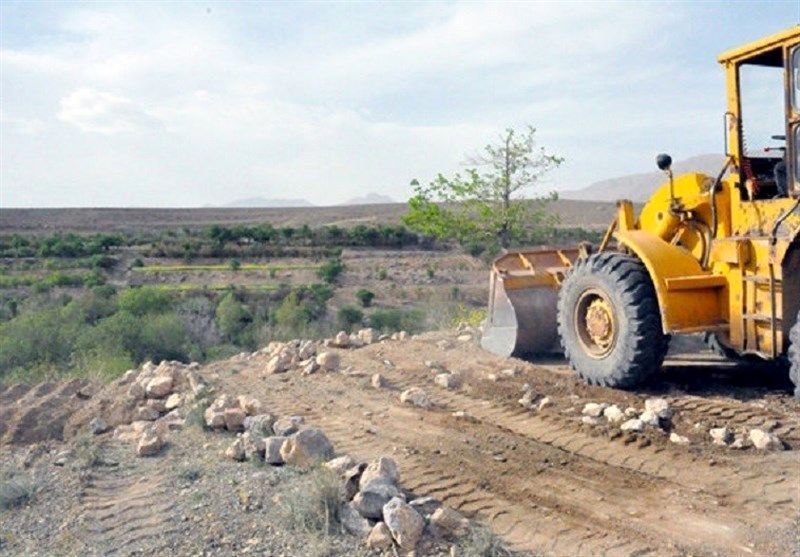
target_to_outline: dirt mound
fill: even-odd
[[[97,388],[89,382],[78,378],[65,382],[47,382],[36,385],[15,384],[11,385],[0,385],[0,444],[30,444],[48,440],[64,440],[65,426],[69,418],[91,398]]]

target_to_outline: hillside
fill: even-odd
[[[561,192],[559,197],[570,200],[615,201],[619,199],[629,199],[636,202],[644,202],[666,178],[662,172],[656,170],[651,172],[632,174],[598,181],[583,189]],[[724,162],[724,156],[713,154],[704,154],[673,163],[673,170],[676,175],[691,172],[699,172],[711,175],[716,175]]]

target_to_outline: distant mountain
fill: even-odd
[[[346,201],[341,205],[359,205],[382,204],[398,203],[394,199],[388,196],[376,193],[372,193],[368,193],[362,196],[355,197]]]
[[[635,202],[644,202],[662,184],[667,180],[663,172],[657,171],[627,175],[599,181],[592,184],[584,189],[560,192],[559,197],[563,199],[597,201],[615,201],[619,199],[628,199]],[[715,177],[724,164],[725,156],[713,154],[705,154],[692,157],[686,160],[674,162],[672,166],[673,171],[676,176],[688,172],[701,172]]]
[[[312,207],[315,205],[304,199],[291,199],[273,198],[254,197],[236,200],[225,204],[221,207],[236,208],[277,208],[300,207]]]

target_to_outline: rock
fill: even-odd
[[[224,410],[224,420],[226,430],[234,432],[244,430],[243,424],[247,414],[240,408],[228,408]]]
[[[537,409],[539,411],[541,411],[548,407],[552,406],[553,403],[549,397],[544,397],[538,402]]]
[[[497,382],[501,379],[500,378],[497,374],[493,373],[488,373],[485,375],[485,379],[492,382]]]
[[[333,446],[325,435],[320,429],[314,428],[310,428],[297,432],[286,440],[280,450],[282,458],[286,464],[305,467],[313,465],[320,461],[327,460],[333,457],[334,451]]]
[[[675,432],[671,432],[669,438],[670,442],[680,445],[686,445],[690,444],[689,438],[678,434]]]
[[[443,339],[436,342],[436,346],[440,349],[444,351],[448,350],[452,348],[452,344],[449,340],[445,339]]]
[[[468,334],[458,335],[457,340],[460,342],[470,342],[472,339],[472,335]]]
[[[246,453],[244,444],[241,438],[237,438],[225,451],[225,456],[230,459],[236,461],[244,461],[246,457]]]
[[[537,394],[531,390],[526,390],[523,395],[519,400],[518,403],[522,406],[528,409],[533,410],[536,406],[536,401],[538,398]]]
[[[304,363],[303,366],[302,373],[305,375],[310,375],[316,373],[320,368],[320,367],[313,358]]]
[[[585,405],[581,413],[585,416],[593,417],[597,418],[603,415],[604,410],[609,406],[607,403],[596,403],[590,402]]]
[[[443,370],[444,366],[439,362],[435,360],[428,360],[424,361],[425,368],[426,367],[432,370]]]
[[[619,427],[623,431],[628,431],[639,432],[644,430],[644,424],[641,420],[637,418],[633,418],[626,421]]]
[[[250,395],[240,395],[238,398],[239,407],[244,411],[247,416],[253,416],[262,414],[263,410],[261,401]]]
[[[168,396],[164,404],[165,410],[169,411],[175,409],[179,407],[183,404],[183,396],[179,393],[173,393]]]
[[[455,374],[451,373],[442,373],[435,376],[434,381],[437,385],[441,386],[447,389],[457,389],[461,384],[461,379],[460,375]]]
[[[162,436],[158,432],[155,427],[150,427],[145,429],[138,442],[136,451],[138,456],[142,457],[153,456],[159,453],[165,444]]]
[[[666,400],[662,398],[651,398],[645,400],[645,410],[648,411],[653,412],[659,419],[668,420],[673,416],[673,412]]]
[[[160,417],[159,412],[148,406],[139,406],[134,410],[133,415],[133,420],[138,421],[155,421]]]
[[[221,429],[225,427],[225,420],[224,411],[213,411],[211,408],[207,408],[204,413],[205,422],[207,427],[214,429]]]
[[[302,360],[307,360],[313,358],[316,354],[316,346],[314,342],[310,340],[305,340],[307,341],[302,342],[298,350],[298,357]]]
[[[631,418],[637,417],[639,413],[636,408],[631,407],[627,407],[624,412],[626,417]]]
[[[303,417],[295,415],[293,416],[285,416],[275,420],[272,426],[272,429],[275,435],[280,436],[287,436],[297,432],[304,421]]]
[[[600,423],[600,418],[592,416],[582,416],[582,420],[581,418],[582,423],[593,426],[599,425]]]
[[[340,363],[340,359],[339,355],[333,352],[323,352],[318,354],[316,358],[316,362],[324,371],[333,372],[337,371],[339,367]]]
[[[750,440],[755,448],[761,450],[783,450],[784,448],[782,441],[774,434],[757,428],[750,430],[749,435]]]
[[[247,431],[240,436],[244,447],[245,455],[246,459],[263,459],[266,450],[264,438],[258,435],[256,435],[248,431]]]
[[[508,368],[500,371],[500,375],[506,377],[515,377],[520,374],[519,373],[517,369],[512,368]]]
[[[365,488],[356,493],[352,501],[355,509],[364,517],[372,519],[380,519],[383,515],[383,509],[386,504],[394,498],[402,498],[402,493],[394,484],[373,481]]]
[[[355,461],[350,455],[344,455],[330,460],[324,464],[325,468],[332,471],[339,476],[342,476],[357,463]]]
[[[349,500],[353,499],[359,489],[360,477],[366,467],[366,463],[359,463],[346,470],[343,475],[344,484],[343,486],[345,498]]]
[[[350,336],[344,331],[340,331],[340,332],[336,334],[332,342],[333,346],[341,348],[347,348],[349,345]]]
[[[655,412],[650,410],[646,410],[640,414],[639,418],[644,424],[649,426],[658,427],[660,423],[659,419]]]
[[[159,413],[163,413],[167,411],[166,407],[166,403],[165,399],[148,399],[146,402],[146,406],[150,408]]]
[[[418,407],[426,409],[431,407],[431,402],[429,397],[423,389],[417,387],[413,387],[402,392],[400,396],[400,401],[403,403],[411,404]]]
[[[440,507],[433,512],[429,521],[443,537],[451,538],[460,537],[466,534],[469,530],[469,521],[462,515],[456,511],[447,507]]]
[[[106,421],[99,417],[95,417],[89,422],[88,427],[92,434],[97,435],[107,432],[110,428]]]
[[[383,551],[391,549],[394,542],[391,532],[388,527],[384,522],[377,522],[367,537],[366,544],[368,548]]]
[[[401,550],[406,552],[414,550],[422,535],[425,525],[424,519],[409,505],[401,499],[396,497],[390,500],[383,508],[383,518],[391,533]]]
[[[386,382],[383,376],[379,373],[374,373],[371,378],[371,385],[375,388],[383,388],[386,386]]]
[[[282,352],[274,356],[268,361],[264,370],[265,374],[274,374],[286,372],[289,368],[291,364],[291,358],[289,354]]]
[[[70,449],[66,449],[61,451],[56,454],[53,463],[56,466],[65,466],[69,460],[73,457],[74,452]]]
[[[358,331],[357,335],[360,340],[366,344],[372,344],[376,342],[378,335],[376,331],[372,328],[366,328]]]
[[[395,461],[389,457],[381,457],[368,464],[361,475],[360,486],[363,489],[371,483],[376,482],[395,484],[399,481],[400,476],[398,467]]]
[[[264,459],[266,463],[274,465],[281,465],[285,463],[281,454],[281,449],[284,443],[287,439],[287,437],[281,436],[271,436],[264,439],[265,451]]]
[[[621,422],[625,419],[625,415],[620,408],[616,405],[610,405],[603,410],[603,415],[608,422],[616,424]]]
[[[397,333],[397,340],[403,341],[408,340],[410,334],[406,331],[402,330]]]
[[[731,431],[726,427],[722,427],[720,428],[711,428],[709,431],[709,435],[711,436],[713,444],[717,445],[724,446],[728,445],[731,441],[733,436]]]
[[[144,399],[146,395],[145,388],[142,384],[138,382],[134,382],[128,387],[127,394],[135,400],[140,400]]]
[[[368,536],[372,529],[370,522],[359,513],[351,502],[343,503],[340,509],[340,519],[343,527],[348,533],[362,538]]]
[[[273,434],[273,425],[275,422],[275,417],[270,414],[260,414],[253,416],[248,416],[244,419],[243,426],[245,430],[259,436],[269,436]]]
[[[737,450],[741,450],[747,448],[750,444],[749,440],[742,434],[735,435],[733,440],[728,447],[730,449]]]
[[[145,389],[147,398],[162,398],[171,393],[173,384],[173,377],[170,375],[160,375],[151,379],[147,384]]]
[[[431,496],[420,497],[409,502],[409,505],[413,507],[417,512],[424,516],[429,516],[442,506],[442,502]]]

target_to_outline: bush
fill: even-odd
[[[144,267],[144,262],[139,258],[135,258],[131,264],[131,268],[139,268]]]
[[[134,355],[137,362],[149,360],[158,362],[162,360],[175,360],[186,361],[188,357],[188,351],[186,329],[175,314],[161,314],[144,319],[140,343]]]
[[[357,308],[352,306],[342,306],[337,313],[337,320],[340,328],[348,332],[350,332],[354,326],[362,324],[364,317],[363,312]]]
[[[470,533],[458,541],[459,551],[459,555],[466,557],[511,557],[515,554],[504,546],[503,542],[486,527],[481,525],[477,525],[470,528]]]
[[[380,269],[378,273],[378,276],[379,280],[386,280],[388,277],[388,272],[385,270],[387,269]]]
[[[235,341],[252,320],[252,317],[246,306],[239,301],[232,292],[228,292],[220,301],[215,312],[216,322],[221,333],[229,340]]]
[[[312,318],[311,311],[305,304],[301,303],[300,298],[297,291],[292,291],[282,302],[278,308],[273,313],[273,321],[278,325],[294,329],[298,329],[308,324]]]
[[[117,262],[117,259],[111,256],[99,254],[94,254],[90,259],[90,267],[97,269],[109,269],[115,266]]]
[[[366,308],[371,306],[373,301],[375,297],[374,293],[366,289],[359,289],[355,295],[362,307]]]
[[[238,260],[234,259],[232,259],[229,263],[229,267],[233,272],[237,271],[241,268],[241,264]]]
[[[0,509],[8,510],[20,507],[32,501],[38,489],[36,485],[32,480],[22,477],[14,477],[0,482]]]
[[[132,288],[122,291],[119,295],[118,304],[120,309],[128,312],[134,315],[141,316],[150,313],[161,313],[170,309],[172,304],[172,299],[169,293],[156,288],[143,286],[144,287]]]
[[[345,269],[343,262],[338,258],[331,258],[319,268],[317,272],[318,276],[328,284],[334,284]]]
[[[382,308],[374,311],[369,317],[370,326],[376,329],[386,332],[405,330],[411,332],[415,332],[419,330],[424,316],[420,310],[406,310],[399,308]]]
[[[280,512],[286,530],[293,531],[332,534],[341,533],[340,508],[342,500],[341,483],[337,475],[325,468],[320,466],[301,476],[299,481],[286,496],[282,498]]]

